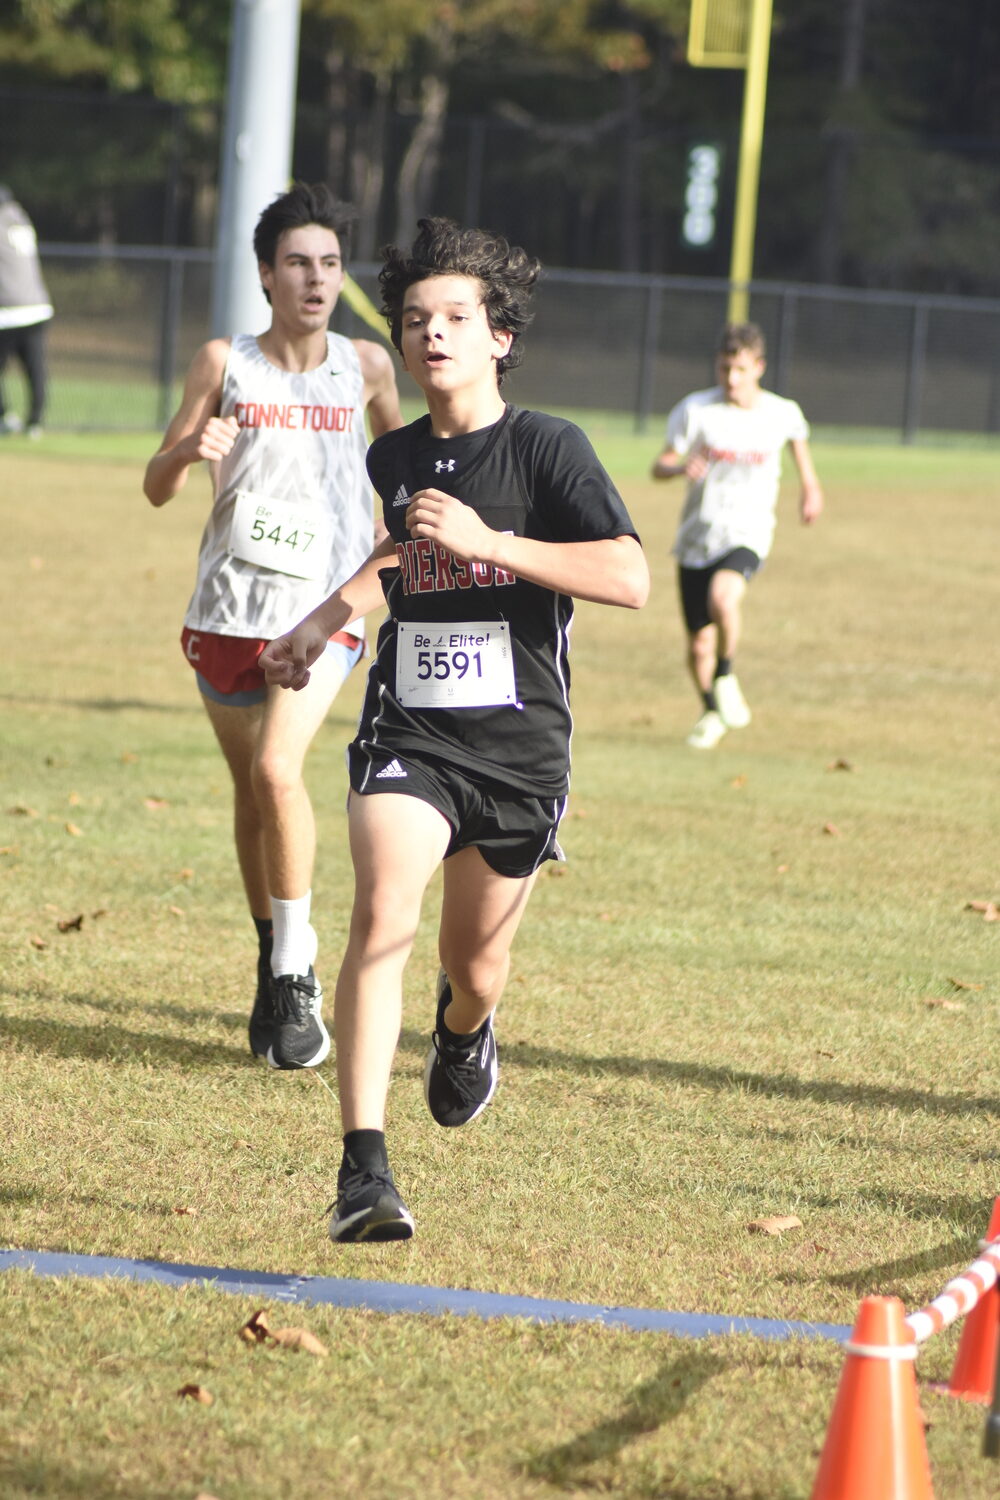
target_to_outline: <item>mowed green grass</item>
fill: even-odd
[[[999,718],[996,635],[997,454],[817,443],[829,514],[810,532],[797,526],[792,483],[783,494],[776,552],[750,593],[740,673],[756,717],[707,756],[682,743],[699,709],[686,675],[669,552],[681,491],[643,479],[657,442],[593,423],[595,438],[626,496],[652,560],[654,595],[640,615],[582,605],[574,629],[574,783],[563,839],[569,862],[542,875],[525,920],[498,1024],[502,1081],[493,1107],[466,1132],[438,1131],[424,1109],[420,1080],[432,1017],[435,889],[410,968],[388,1127],[393,1164],[418,1228],[407,1245],[334,1248],[325,1235],[340,1149],[335,1101],[316,1075],[277,1075],[252,1062],[245,1041],[255,947],[232,856],[228,781],[177,642],[208,494],[202,475],[160,513],[141,498],[141,468],[157,438],[14,440],[0,451],[6,561],[0,907],[0,1245],[303,1274],[366,1278],[691,1311],[850,1323],[864,1294],[895,1293],[913,1311],[972,1260],[1000,1187],[997,925],[965,907],[1000,895],[995,810]],[[214,1292],[5,1275],[0,1278],[0,1492],[6,1497],[390,1497],[676,1496],[689,1500],[808,1498],[843,1359],[835,1345],[732,1338],[693,1342],[608,1329],[271,1307],[272,1323],[306,1324],[329,1345],[329,1358],[243,1345],[237,1331],[259,1304]],[[361,679],[349,683],[313,749],[308,775],[322,834],[313,901],[322,973],[331,989],[350,907],[343,755],[357,709]],[[918,1362],[937,1500],[982,1500],[996,1493],[997,1469],[980,1457],[984,1410],[934,1393],[955,1358],[956,1329],[930,1342]],[[803,1227],[773,1239],[746,1228],[768,1214],[797,1214]],[[189,1381],[213,1392],[211,1407],[176,1397]]]

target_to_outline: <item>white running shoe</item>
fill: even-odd
[[[692,748],[707,750],[715,747],[726,733],[727,729],[719,713],[713,710],[708,710],[702,716],[687,737],[686,742]]]
[[[752,714],[740,687],[737,677],[732,673],[714,679],[713,687],[719,714],[726,728],[732,729],[745,727],[751,722]]]

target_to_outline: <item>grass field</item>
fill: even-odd
[[[208,494],[202,476],[160,513],[141,499],[141,470],[154,436],[4,440],[0,472],[7,564],[0,859],[0,1140],[0,1245],[477,1289],[602,1303],[850,1324],[865,1293],[894,1293],[913,1311],[973,1259],[1000,1187],[997,924],[966,908],[1000,896],[995,807],[1000,718],[995,637],[998,453],[818,442],[829,513],[813,532],[796,526],[792,487],[784,493],[775,554],[751,591],[740,673],[756,718],[705,756],[683,746],[698,706],[685,676],[669,549],[680,491],[643,479],[657,441],[595,422],[593,435],[627,498],[651,558],[655,592],[641,615],[581,606],[574,632],[574,785],[563,839],[570,861],[538,881],[497,1025],[502,1079],[494,1106],[466,1132],[437,1131],[420,1089],[436,966],[432,903],[410,967],[389,1124],[391,1156],[418,1230],[407,1245],[334,1248],[324,1232],[339,1156],[335,1103],[316,1075],[277,1075],[252,1062],[244,1041],[255,950],[231,854],[229,786],[177,641]],[[114,1500],[321,1500],[332,1495],[513,1500],[606,1494],[629,1500],[808,1500],[843,1357],[836,1345],[721,1338],[693,1342],[603,1328],[345,1312],[329,1308],[272,1309],[272,1322],[304,1323],[329,1346],[329,1358],[241,1343],[237,1332],[259,1303],[210,1291],[41,1278],[0,1275],[0,1495]],[[323,973],[331,987],[350,909],[342,764],[362,685],[350,682],[313,750],[308,773],[322,833],[313,904]],[[937,1500],[983,1500],[997,1493],[998,1469],[980,1457],[984,1410],[934,1393],[955,1358],[955,1328],[928,1344],[918,1365]],[[747,1223],[766,1214],[797,1214],[803,1226],[776,1239],[748,1233]],[[213,1405],[177,1399],[186,1382],[209,1388]]]

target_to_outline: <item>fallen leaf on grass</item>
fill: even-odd
[[[982,915],[984,920],[990,922],[1000,920],[1000,907],[992,900],[986,901],[977,900],[966,903],[965,909],[977,912]]]
[[[731,780],[730,784],[733,789],[741,789],[746,786],[748,777],[745,774],[741,774]]]
[[[749,1232],[773,1236],[778,1236],[791,1229],[803,1227],[801,1221],[796,1215],[781,1215],[767,1217],[752,1221],[746,1226]]]
[[[210,1405],[214,1403],[214,1397],[208,1389],[196,1383],[187,1383],[178,1389],[176,1395],[181,1398],[191,1399],[201,1404]]]
[[[109,909],[105,908],[100,908],[93,911],[91,915],[92,920],[97,920],[109,914]]]
[[[218,1497],[203,1491],[193,1498],[195,1500],[218,1500]]]
[[[48,945],[39,935],[35,934],[29,939],[31,946],[41,951],[46,949]]]
[[[965,1009],[963,1002],[947,997],[926,997],[923,1002],[926,1006],[936,1008],[952,1011],[962,1011]]]
[[[172,1209],[174,1214],[180,1216],[197,1216],[197,1211],[191,1208],[184,1206],[176,1206]]]
[[[822,832],[825,834],[837,837],[841,837],[841,831],[838,826],[831,822],[826,822],[823,826]]]
[[[194,870],[185,866],[178,872],[179,878],[186,881],[194,878]]]
[[[83,799],[81,797],[77,792],[73,791],[69,795],[67,800],[70,806],[77,806],[81,804]]]
[[[123,763],[128,764],[137,763],[138,757],[134,752],[126,751],[122,753],[120,758]]]
[[[845,758],[839,757],[826,766],[827,771],[853,771],[853,764]]]
[[[243,1341],[251,1344],[264,1343],[270,1335],[270,1327],[265,1309],[261,1309],[254,1313],[248,1321],[241,1327],[239,1335]]]
[[[956,989],[962,991],[982,991],[985,987],[984,982],[971,982],[958,979],[948,976],[947,981]]]
[[[816,1055],[825,1058],[831,1059],[836,1055],[831,1051],[822,1049],[818,1049]]]
[[[170,913],[182,919],[185,915],[183,909],[175,905],[170,905],[168,909]]]
[[[785,864],[781,864],[776,867],[776,873],[783,874],[787,873],[790,867],[787,863]]]
[[[80,931],[84,920],[84,914],[80,913],[75,918],[69,919],[64,919],[57,922],[57,927],[60,932],[64,933],[72,931]]]
[[[325,1357],[329,1354],[327,1347],[313,1334],[307,1329],[295,1327],[275,1329],[271,1336],[279,1346],[287,1348],[300,1349],[319,1357]]]
[[[19,854],[19,846],[12,845],[8,846],[0,846],[0,856],[15,856]]]
[[[148,810],[157,811],[170,805],[168,799],[152,796],[148,796],[143,799],[143,804]]]
[[[83,837],[83,830],[77,825],[71,822],[66,822],[65,827],[66,833],[74,837]]]
[[[12,816],[18,816],[32,818],[38,817],[39,815],[37,810],[25,805],[18,804],[7,808],[7,813]]]
[[[243,1341],[252,1344],[258,1344],[270,1342],[286,1348],[302,1349],[319,1357],[325,1357],[329,1354],[326,1346],[308,1330],[303,1328],[285,1328],[271,1329],[266,1310],[261,1309],[253,1315],[240,1330],[240,1336]]]

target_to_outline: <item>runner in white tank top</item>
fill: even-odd
[[[373,530],[372,492],[365,468],[364,373],[353,341],[328,332],[326,357],[317,368],[294,373],[279,369],[263,354],[255,337],[241,334],[233,339],[224,372],[220,417],[234,417],[240,428],[231,450],[213,469],[215,501],[202,538],[196,585],[184,622],[191,630],[269,640],[295,623],[359,567],[371,550]],[[357,635],[363,635],[363,622],[355,622]]]
[[[257,660],[267,640],[289,627],[360,566],[373,547],[372,495],[364,467],[367,417],[373,438],[402,424],[392,360],[383,346],[328,333],[328,324],[344,280],[342,242],[355,214],[322,186],[296,185],[262,212],[253,238],[262,284],[273,314],[265,333],[210,340],[196,353],[188,373],[181,404],[145,474],[144,490],[152,505],[160,507],[182,490],[193,464],[205,459],[213,472],[213,503],[201,543],[195,589],[187,611],[182,641],[234,783],[236,852],[259,943],[256,992],[249,1029],[251,1051],[282,1068],[319,1065],[330,1049],[321,1015],[322,991],[313,966],[318,942],[309,919],[316,826],[302,774],[305,755],[338,690],[362,651],[364,620],[351,620],[332,638],[307,691],[293,696],[267,687]]]

